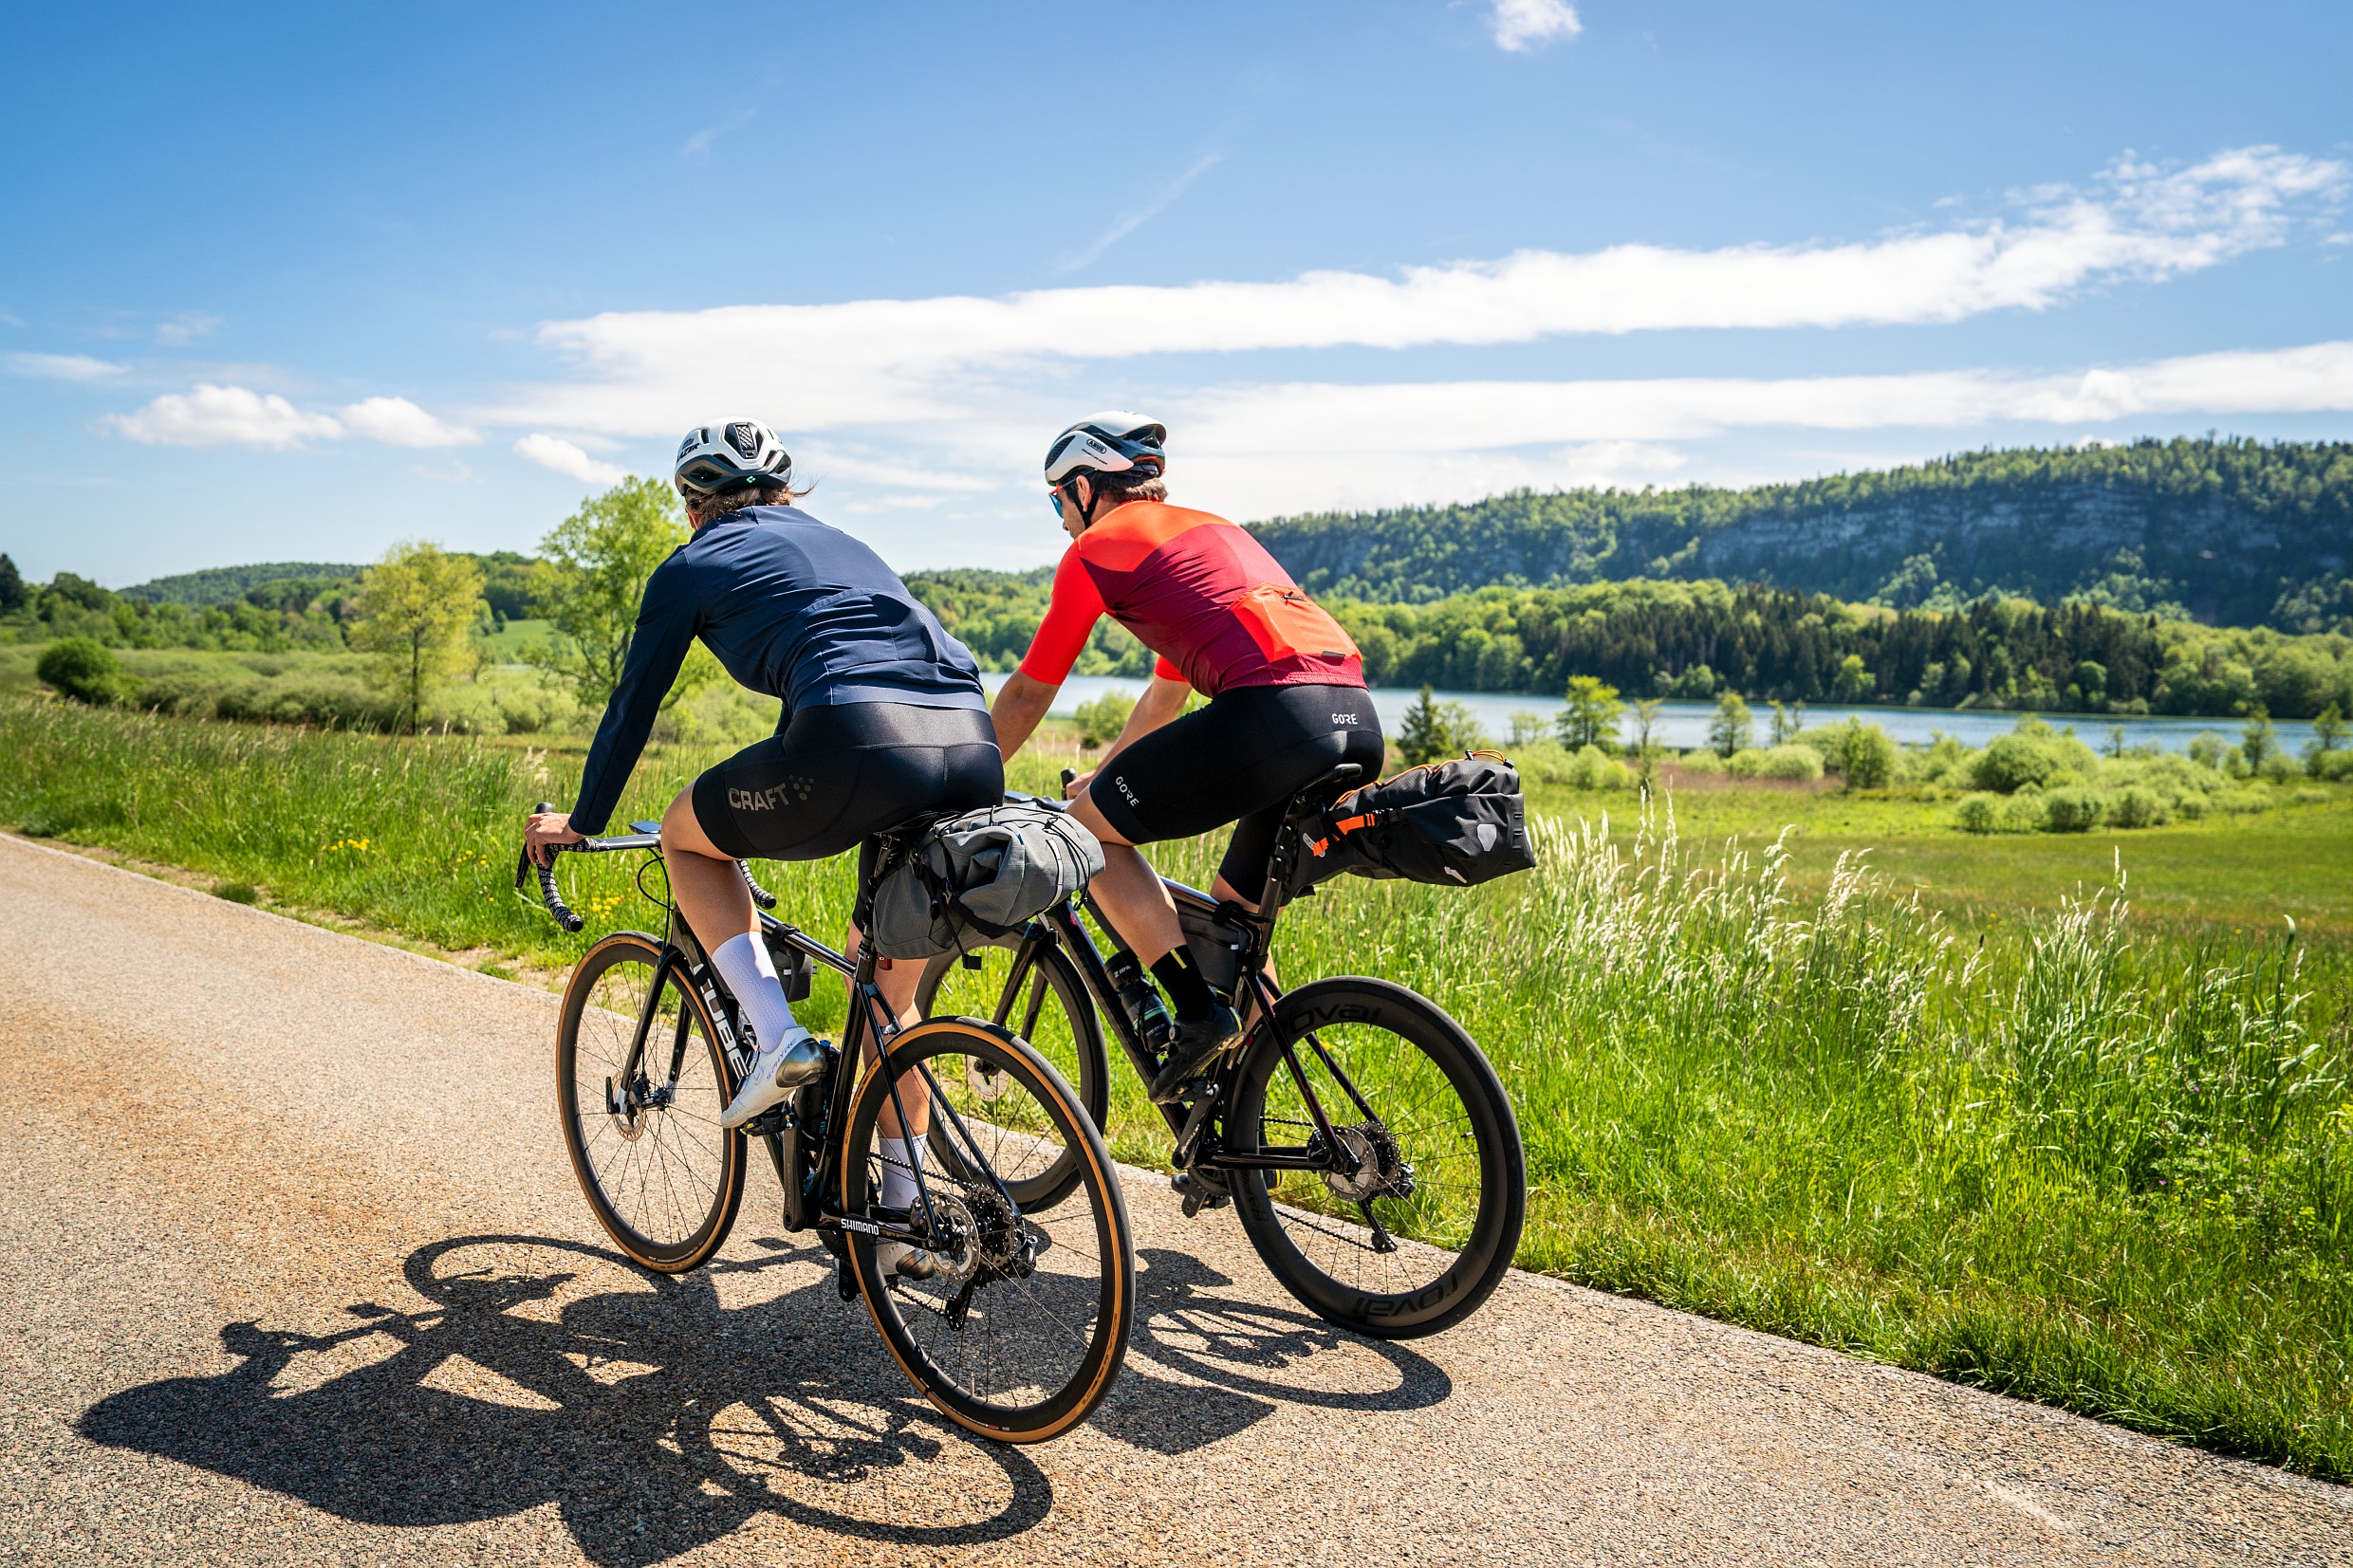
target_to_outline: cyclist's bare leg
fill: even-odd
[[[1106,822],[1091,797],[1091,784],[1071,802],[1070,811],[1101,842],[1104,851],[1105,868],[1089,882],[1089,892],[1146,968],[1176,947],[1182,936],[1174,904],[1155,871],[1133,845]]]
[[[904,1027],[920,1020],[915,995],[924,968],[919,963],[898,963],[880,958],[875,975],[876,986],[899,1026]],[[929,1124],[928,1090],[920,1074],[908,1074],[899,1080],[899,1095],[916,1136],[927,1135]],[[880,1136],[902,1137],[896,1108],[885,1104],[880,1115]],[[862,945],[862,932],[854,923],[848,930],[845,953],[855,964]],[[862,1056],[869,1063],[878,1053],[871,1030],[865,1036]]]
[[[758,929],[750,896],[735,861],[712,843],[695,817],[691,786],[676,797],[663,816],[660,836],[669,882],[680,913],[707,953],[734,937]]]

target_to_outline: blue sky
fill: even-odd
[[[269,559],[371,560],[398,538],[524,549],[614,473],[665,473],[679,432],[713,417],[765,417],[820,487],[808,504],[901,565],[1042,563],[1060,545],[1035,474],[1052,431],[1098,407],[1138,408],[1168,420],[1176,498],[1244,519],[1310,508],[1468,498],[1518,485],[1744,483],[1900,461],[1974,446],[2204,432],[2346,439],[2353,425],[2353,8],[2338,5],[1675,6],[1603,0],[1357,0],[1334,6],[671,6],[17,8],[1,26],[0,544],[34,579],[67,568],[117,584],[203,565]]]

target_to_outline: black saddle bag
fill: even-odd
[[[1342,873],[1454,886],[1472,886],[1535,866],[1527,830],[1524,799],[1516,768],[1498,753],[1482,751],[1446,762],[1421,766],[1343,795],[1309,823],[1305,844],[1290,870],[1288,891],[1292,895]]]

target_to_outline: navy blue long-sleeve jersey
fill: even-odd
[[[589,752],[569,825],[585,834],[599,833],[606,823],[695,637],[699,636],[739,684],[783,701],[780,728],[805,707],[866,702],[987,710],[975,661],[868,546],[793,507],[757,506],[714,518],[649,577],[624,666]]]

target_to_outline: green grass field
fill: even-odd
[[[2353,814],[2344,791],[2277,791],[2265,810],[2139,832],[1969,838],[1939,802],[1747,790],[1694,791],[1643,822],[1626,797],[1542,790],[1544,869],[1471,894],[1343,878],[1288,916],[1278,949],[1288,975],[1381,973],[1436,996],[1480,1040],[1510,1088],[1529,1150],[1531,1199],[1524,1265],[2338,1479],[2353,1478],[2353,1101],[2345,1080],[2353,995]],[[0,695],[0,824],[184,867],[278,909],[354,919],[487,963],[562,964],[599,931],[658,921],[618,858],[566,861],[566,886],[591,931],[566,939],[510,885],[518,818],[535,798],[567,795],[579,764],[518,737],[407,740],[143,716]],[[846,917],[850,872],[840,862],[760,868],[799,922],[830,932]],[[652,815],[725,744],[651,753],[622,816]],[[1122,1071],[1109,1132],[1122,1158],[1158,1164],[1166,1136]],[[1205,880],[1214,846],[1197,840],[1155,851],[1172,876]],[[1067,754],[1022,757],[1015,784],[1041,787]],[[2133,906],[2100,894],[2121,851]],[[841,1003],[822,990],[811,1023],[838,1022]]]

